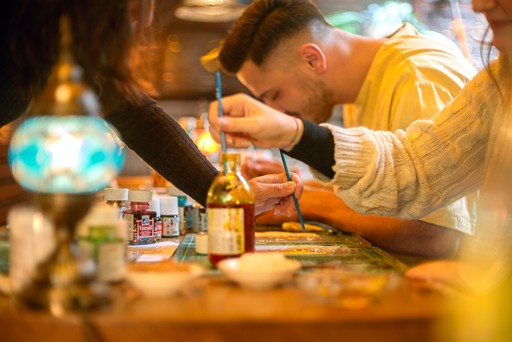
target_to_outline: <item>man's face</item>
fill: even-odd
[[[287,114],[307,119],[317,123],[324,122],[328,120],[331,114],[332,108],[335,104],[330,93],[323,82],[312,74],[298,67],[294,67],[289,64],[283,67],[275,67],[265,68],[259,67],[251,61],[246,61],[240,70],[237,74],[238,79],[251,91],[254,96],[258,98],[271,107]]]

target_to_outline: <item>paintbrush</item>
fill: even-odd
[[[302,231],[305,231],[305,227],[304,222],[299,205],[299,203],[294,193],[292,196],[297,212],[300,223],[301,223]],[[284,152],[281,150],[279,150],[282,161],[286,174],[288,181],[292,181],[291,175],[288,166]]]
[[[220,65],[218,59],[219,47],[216,47],[205,55],[200,58],[200,61],[202,65],[207,71],[215,74],[216,92],[216,97],[218,104],[219,117],[223,117],[222,96],[221,76],[220,71]],[[226,153],[226,142],[225,133],[221,130],[221,149],[223,153]]]

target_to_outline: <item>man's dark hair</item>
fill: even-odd
[[[219,60],[224,71],[234,74],[238,72],[244,62],[249,59],[257,65],[263,64],[270,54],[285,40],[313,23],[328,25],[322,13],[315,4],[307,0],[256,0],[247,8],[239,19],[235,22],[222,46],[219,55]]]

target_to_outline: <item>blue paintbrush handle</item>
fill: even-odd
[[[223,117],[222,97],[222,93],[221,78],[220,71],[217,70],[215,74],[216,84],[216,96],[218,103],[218,105],[219,117]],[[221,133],[221,148],[223,153],[226,153],[226,141],[225,134],[222,130]]]
[[[303,218],[300,210],[299,203],[295,195],[296,194],[292,194],[292,197],[294,201],[298,216],[303,231],[305,231],[305,227]],[[292,181],[291,174],[290,174],[288,166],[284,152],[282,150],[278,150],[280,151],[280,155],[283,163],[288,181]]]

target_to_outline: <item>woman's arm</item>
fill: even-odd
[[[120,109],[106,115],[106,119],[119,130],[122,140],[146,162],[160,174],[199,203],[204,205],[209,187],[217,173],[216,169],[204,156],[182,128],[179,123],[158,106],[155,101],[145,95],[144,106],[135,106],[127,104]]]

